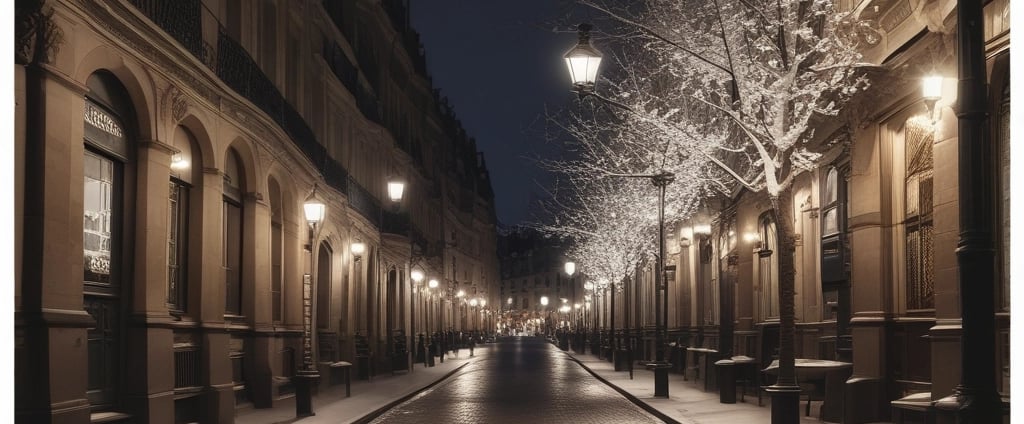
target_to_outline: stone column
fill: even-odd
[[[876,421],[889,416],[885,386],[886,362],[886,323],[890,317],[893,300],[891,283],[892,265],[888,256],[894,247],[892,236],[887,229],[892,225],[890,215],[884,212],[892,196],[892,151],[877,135],[881,130],[876,123],[857,134],[852,151],[850,179],[849,229],[851,249],[851,307],[853,314],[850,331],[856,356],[851,377],[845,384],[843,423],[858,423]]]
[[[93,320],[83,309],[82,285],[83,269],[82,215],[71,211],[82,211],[83,101],[86,88],[45,63],[23,66],[15,66],[16,87],[24,87],[24,91],[16,94],[23,101],[16,108],[16,127],[22,127],[25,137],[16,144],[16,158],[25,172],[19,180],[17,175],[15,187],[23,187],[24,208],[16,211],[23,224],[17,250],[20,254],[19,296],[15,300],[15,388],[15,417],[18,422],[89,422],[90,408],[86,397],[87,375],[87,328],[93,325]]]

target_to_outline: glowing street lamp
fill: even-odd
[[[309,240],[308,249],[310,256],[310,273],[305,275],[303,279],[303,300],[304,308],[303,313],[306,318],[303,325],[302,344],[302,367],[295,376],[296,400],[296,416],[300,417],[313,415],[311,388],[317,384],[320,377],[317,369],[313,366],[312,337],[312,330],[315,325],[316,316],[313,312],[311,295],[312,291],[312,279],[314,255],[313,248],[317,234],[318,224],[324,220],[326,213],[326,205],[317,195],[317,187],[315,184],[312,191],[305,200],[303,206],[304,214],[309,226]],[[318,305],[323,308],[329,305]]]
[[[578,33],[579,39],[577,44],[564,55],[574,89],[582,96],[593,91],[596,81],[598,69],[602,59],[602,54],[590,44],[590,39],[589,32],[592,28],[590,24],[583,23],[578,26]]]
[[[400,203],[403,197],[405,183],[401,180],[396,178],[391,178],[387,184],[388,196],[391,201],[395,203]]]

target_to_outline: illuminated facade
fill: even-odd
[[[15,376],[16,417],[19,422],[90,422],[90,418],[142,422],[231,422],[239,406],[269,407],[292,394],[295,371],[308,363],[329,381],[327,364],[344,359],[380,374],[408,360],[413,337],[452,311],[452,304],[426,301],[409,275],[412,268],[482,296],[494,296],[498,279],[493,194],[484,160],[446,102],[430,84],[417,34],[409,28],[403,1],[166,1],[26,1],[17,11],[15,86],[16,193]],[[307,224],[302,203],[314,194],[326,204],[326,217],[314,227]],[[398,204],[388,200],[386,184],[394,179],[405,182],[404,196]],[[365,363],[354,360],[355,351],[364,346],[375,354]]]

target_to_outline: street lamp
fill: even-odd
[[[416,338],[417,334],[416,329],[416,307],[419,300],[422,296],[421,289],[421,284],[425,276],[421,270],[417,269],[410,270],[410,277],[413,281],[412,298],[410,309],[412,335],[413,339],[412,344],[416,352],[413,356],[413,362],[415,363],[418,357],[422,347],[418,348],[416,346]]]
[[[439,283],[436,279],[430,279],[428,282],[428,287],[430,290],[434,290],[438,287]],[[435,311],[431,311],[430,315],[431,314],[434,314]],[[428,328],[428,332],[432,329]]]
[[[589,24],[583,23],[578,26],[578,31],[579,39],[577,45],[568,51],[564,56],[570,75],[575,90],[579,93],[581,97],[593,90],[596,82],[597,72],[603,55],[589,43],[589,32],[593,27]]]
[[[366,245],[364,243],[356,241],[358,242],[353,242],[350,246],[350,252],[352,253],[355,262],[359,262],[362,256],[366,249]]]
[[[648,363],[648,367],[653,368],[655,375],[655,397],[668,397],[668,369],[671,365],[665,360],[664,333],[667,322],[663,323],[662,308],[667,311],[668,296],[664,262],[665,258],[664,213],[665,186],[674,181],[674,174],[663,169],[658,174],[636,175],[620,175],[624,177],[647,178],[659,189],[659,251],[656,265],[655,304],[655,336],[656,352],[655,361]],[[580,40],[577,45],[566,54],[566,60],[569,65],[573,88],[581,98],[593,93],[594,83],[602,55],[597,49],[590,45],[589,32],[591,28],[590,24],[580,24],[578,28]],[[595,94],[595,97],[609,104],[635,113],[630,107]],[[662,290],[666,296],[662,300]]]
[[[934,124],[936,122],[935,109],[936,104],[942,97],[943,77],[933,72],[922,78],[922,97],[927,109],[929,121]]]
[[[388,196],[391,201],[396,204],[400,203],[403,197],[405,183],[401,180],[396,178],[390,178],[387,184]]]
[[[312,191],[305,201],[303,207],[305,217],[309,227],[309,243],[306,250],[310,253],[309,272],[303,276],[303,289],[302,293],[303,305],[302,367],[294,378],[296,389],[296,415],[300,417],[315,415],[312,408],[311,389],[319,380],[319,372],[313,367],[312,336],[313,321],[315,317],[312,309],[312,275],[314,268],[314,259],[313,248],[318,232],[318,224],[323,221],[326,213],[326,205],[317,195],[315,184]],[[329,307],[329,305],[318,305],[318,307]]]

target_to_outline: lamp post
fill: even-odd
[[[576,290],[573,277],[575,273],[576,268],[576,264],[571,261],[567,261],[564,265],[564,269],[569,278],[569,287],[572,293],[573,300],[575,300],[575,292]],[[574,336],[573,345],[573,349],[578,349],[578,341]],[[578,332],[578,328],[574,322],[572,328]],[[575,336],[575,332],[573,332],[572,335]],[[574,321],[574,319],[569,320]]]
[[[469,306],[473,308],[472,318],[470,318],[470,324],[468,329],[471,331],[476,331],[476,321],[475,317],[477,312],[478,300],[477,298],[472,298],[468,301]]]
[[[646,365],[655,372],[655,397],[668,397],[668,369],[671,365],[665,360],[664,339],[665,323],[662,323],[662,308],[667,309],[667,288],[664,263],[665,254],[664,233],[664,203],[666,186],[675,180],[674,173],[662,170],[656,174],[636,175],[617,175],[623,177],[648,178],[659,190],[659,250],[656,266],[655,303],[655,315],[656,319],[655,332],[656,355],[654,361]],[[594,89],[598,69],[602,56],[600,52],[590,44],[589,32],[592,27],[588,24],[580,24],[578,28],[579,38],[578,44],[566,53],[565,57],[574,89],[581,98],[590,95],[612,105],[633,112],[629,107],[595,94]],[[663,305],[662,290],[665,295]]]
[[[416,314],[416,306],[418,299],[422,297],[421,290],[421,283],[425,277],[422,271],[418,269],[412,269],[410,272],[410,277],[413,282],[412,289],[412,297],[410,307],[410,317],[411,321],[410,325],[412,342],[411,345],[415,348],[412,361],[414,365],[422,350],[422,346],[417,347],[416,343],[417,339]],[[410,370],[414,367],[410,366]]]
[[[546,296],[540,296],[540,303],[542,307],[542,315],[544,318],[544,329],[545,337],[549,336],[549,328],[548,322],[549,322],[548,318],[546,314],[546,308],[549,303],[549,298]]]
[[[304,214],[308,224],[309,243],[306,249],[309,253],[309,272],[303,276],[303,287],[302,291],[303,307],[302,365],[294,378],[296,390],[296,416],[302,417],[315,415],[312,408],[311,390],[314,385],[318,383],[320,375],[314,365],[312,347],[312,334],[315,316],[312,301],[312,276],[314,269],[314,247],[318,231],[318,224],[325,218],[326,206],[316,193],[316,184],[312,191],[303,204]],[[317,307],[329,307],[329,305],[317,305]]]
[[[399,210],[404,191],[405,185],[404,181],[393,176],[388,178],[387,189],[387,194],[396,215]],[[394,336],[395,325],[392,313],[388,313],[386,318],[387,344],[386,349],[392,359],[392,370],[401,369],[395,364],[401,364],[398,357],[403,354],[397,351],[394,341]],[[412,264],[413,246],[411,234],[411,230],[406,223],[406,234],[410,244],[410,250],[409,267],[411,270]],[[382,233],[385,227],[383,216],[383,207],[380,211],[381,218],[380,222]],[[402,323],[402,329],[404,334],[404,323]],[[388,286],[387,291],[393,288]],[[397,285],[394,289],[398,291]],[[398,284],[398,281],[393,284]]]
[[[435,279],[430,279],[428,283],[428,288],[431,290],[432,294],[434,290],[436,290],[439,284],[437,280]],[[437,312],[435,310],[428,315],[432,315]],[[428,332],[430,330],[429,326],[428,328]],[[433,295],[431,297],[433,300]]]
[[[460,330],[465,330],[467,326],[466,323],[466,315],[465,311],[466,305],[465,306],[466,301],[463,299],[465,296],[465,291],[461,289],[456,292],[455,296],[457,300],[453,304],[453,313],[454,315],[455,304],[457,303],[459,307],[459,313],[458,322]],[[453,324],[457,323],[453,319]]]

